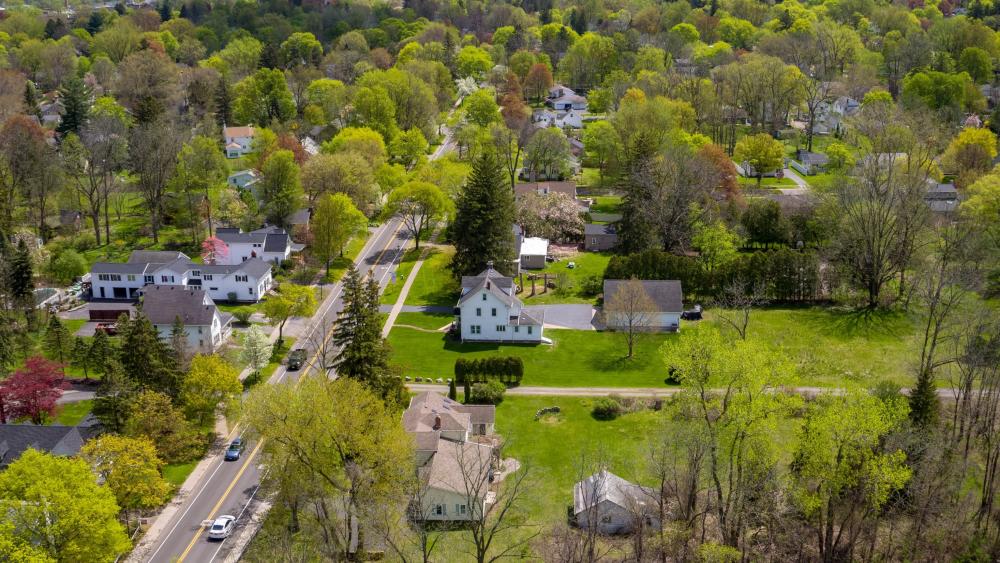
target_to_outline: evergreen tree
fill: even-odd
[[[452,400],[457,400],[457,388],[454,379],[449,380],[449,385],[448,398]]]
[[[88,86],[78,77],[71,77],[63,86],[60,91],[64,112],[61,121],[57,127],[57,131],[62,135],[69,133],[78,133],[86,123],[91,103],[91,92]]]
[[[220,78],[215,94],[216,116],[216,120],[221,128],[232,122],[232,94],[229,86],[227,82],[224,78]]]
[[[471,395],[471,378],[467,374],[463,379],[463,384],[464,402],[469,403]]]
[[[103,26],[103,17],[99,10],[92,11],[85,28],[88,33],[92,36],[100,32]],[[121,12],[119,12],[120,16]]]
[[[264,46],[258,64],[258,68],[277,69],[281,68],[280,54],[278,46],[273,43],[269,43]]]
[[[109,336],[103,331],[96,331],[89,347],[89,362],[92,369],[99,373],[107,374],[109,363],[113,362],[117,363],[116,355],[111,343]]]
[[[71,353],[71,360],[73,366],[83,369],[85,375],[85,379],[89,379],[89,371],[91,364],[90,351],[90,347],[82,337],[75,337]]]
[[[339,376],[356,379],[368,386],[390,405],[401,405],[405,396],[401,381],[389,365],[389,348],[381,333],[382,318],[379,312],[379,285],[373,278],[363,279],[353,264],[345,277],[343,288],[343,307],[333,334],[334,342],[341,350],[333,362]]]
[[[11,255],[6,272],[7,276],[7,289],[9,297],[14,303],[28,311],[34,309],[34,294],[33,267],[31,254],[24,239],[20,239]]]
[[[52,360],[56,361],[65,366],[66,362],[70,359],[72,352],[73,341],[72,337],[60,320],[57,315],[51,314],[49,320],[44,336],[44,342],[46,355]]]
[[[175,398],[179,392],[179,384],[174,353],[165,342],[160,339],[157,330],[144,315],[141,314],[131,321],[122,316],[118,322],[121,339],[121,347],[119,353],[119,361],[124,373],[135,380],[140,386],[168,394]]]
[[[625,152],[624,172],[618,183],[618,191],[624,194],[622,205],[622,217],[618,224],[619,246],[623,253],[637,253],[660,246],[653,226],[648,219],[647,209],[653,196],[650,192],[653,180],[648,170],[651,160],[655,154],[655,147],[640,133],[638,141],[632,144],[634,150]]]
[[[939,412],[939,402],[932,372],[925,370],[918,375],[916,384],[909,397],[910,411],[910,419],[914,426],[921,429],[933,428],[937,423]]]
[[[114,9],[119,16],[123,16],[127,13],[127,8],[124,3],[124,2],[120,0],[119,2],[115,4]]]
[[[132,402],[138,393],[138,386],[129,378],[124,375],[121,365],[115,359],[111,359],[106,363],[104,376],[97,391],[92,410],[94,415],[108,432],[115,433],[124,433],[130,414]]]
[[[456,249],[452,265],[453,274],[457,277],[479,274],[491,262],[497,271],[510,275],[514,274],[515,253],[512,229],[515,221],[515,211],[513,193],[499,163],[494,154],[486,151],[475,161],[469,178],[459,198],[456,217],[452,227],[452,236]]]
[[[165,108],[162,102],[158,99],[152,96],[145,96],[138,101],[135,108],[134,115],[136,123],[140,125],[145,124],[154,123],[165,112]]]
[[[0,316],[0,378],[5,377],[16,362],[16,352],[15,335],[10,322],[5,316]]]
[[[174,361],[179,371],[187,371],[190,354],[189,353],[188,338],[183,321],[178,314],[175,319],[171,329],[170,346],[174,356]]]
[[[172,9],[169,0],[164,0],[160,7],[159,12],[162,23],[168,21],[172,18]]]
[[[24,100],[25,112],[30,115],[39,115],[39,109],[37,89],[33,82],[28,79],[25,84]]]

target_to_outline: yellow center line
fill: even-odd
[[[247,458],[246,462],[241,468],[211,511],[207,519],[212,521],[216,514],[227,497],[244,473],[250,465],[265,441],[260,441]],[[201,534],[201,529],[193,535],[194,536],[180,556],[177,560],[178,563],[183,561],[193,548]]]
[[[251,463],[266,440],[262,439],[254,448],[240,469],[219,499],[206,520],[213,520],[215,515],[222,505],[226,498],[230,493]],[[395,239],[397,234],[402,227],[402,221],[393,232],[386,244],[376,259],[375,264],[369,269],[369,273],[379,264],[392,243]],[[181,563],[191,551],[201,535],[202,531],[200,526],[185,549],[177,560],[177,563]],[[317,350],[313,358],[313,364],[319,356],[320,351],[326,344],[333,335],[334,330],[331,328],[325,337],[323,343]],[[235,433],[239,426],[238,422],[230,434],[230,437]],[[296,381],[296,387],[304,379],[300,376]]]

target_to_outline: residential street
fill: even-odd
[[[261,475],[258,444],[248,444],[240,461],[226,462],[221,459],[225,445],[240,432],[238,426],[199,464],[175,499],[161,514],[130,556],[129,561],[171,562],[178,561],[208,562],[226,554],[232,541],[208,542],[202,523],[224,514],[239,516],[256,493]],[[384,287],[398,264],[408,240],[399,219],[392,219],[373,231],[368,242],[355,262],[362,271],[371,271]],[[315,356],[314,342],[322,339],[323,329],[329,329],[342,306],[340,283],[327,287],[324,299],[313,316],[297,332],[298,342],[310,351],[311,363],[298,372],[289,372],[281,365],[268,383],[275,384],[293,381],[310,372]],[[238,535],[245,521],[241,519],[233,536]]]

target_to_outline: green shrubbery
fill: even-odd
[[[496,405],[500,404],[503,400],[506,389],[504,384],[496,380],[492,380],[485,383],[477,383],[472,386],[470,396],[466,402],[470,404],[489,404]]]
[[[612,420],[624,413],[624,408],[617,398],[609,396],[598,399],[594,404],[592,408],[592,415],[595,419],[602,420]]]
[[[521,382],[524,372],[523,360],[519,357],[510,356],[506,357],[498,356],[478,359],[470,359],[460,358],[455,361],[454,372],[456,381],[460,383],[465,382],[466,378],[473,383],[495,380],[507,385],[517,385]]]

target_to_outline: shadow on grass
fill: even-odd
[[[900,338],[906,335],[909,322],[908,316],[903,312],[898,310],[872,309],[813,309],[807,320],[808,324],[822,334],[846,339],[855,338],[868,338],[889,339]]]

